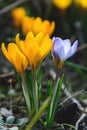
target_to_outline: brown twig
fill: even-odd
[[[78,53],[80,51],[87,48],[87,44],[85,42],[84,44],[79,46],[77,50]]]
[[[27,1],[28,0],[17,0],[17,1],[11,4],[4,8],[0,10],[0,15],[4,14],[5,13],[13,8],[14,8],[23,3]]]

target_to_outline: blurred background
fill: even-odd
[[[53,36],[57,36],[60,37],[64,39],[70,39],[72,43],[77,39],[78,39],[79,43],[79,47],[77,53],[68,61],[75,63],[74,65],[72,64],[66,63],[66,65],[63,70],[65,73],[66,80],[70,81],[71,85],[74,88],[78,88],[78,87],[82,88],[87,86],[86,80],[87,80],[87,37],[87,0],[0,0],[0,45],[3,41],[4,42],[7,44],[10,42],[14,41],[14,38],[17,33],[20,33],[22,37],[24,37],[21,27],[15,27],[12,12],[15,8],[23,7],[26,12],[26,16],[32,17],[36,18],[39,17],[43,20],[49,20],[50,22],[53,21],[55,22],[55,28],[51,35],[51,39]],[[3,58],[1,61],[1,65],[3,60]],[[18,14],[19,13],[16,13],[16,17]],[[23,13],[22,11],[21,14]]]
[[[31,28],[32,26],[33,20],[36,20],[35,23],[36,24],[34,29],[36,30],[43,28],[44,31],[50,32],[50,36],[51,38],[56,37],[60,37],[63,39],[70,39],[72,44],[77,39],[79,42],[79,46],[77,51],[76,54],[67,61],[66,61],[61,73],[64,73],[64,84],[67,89],[71,93],[70,98],[75,96],[72,94],[76,94],[75,98],[79,99],[79,100],[87,110],[87,0],[0,0],[0,47],[3,41],[6,45],[11,42],[15,42],[15,37],[17,33],[20,33],[20,38],[23,39],[29,29],[32,30]],[[23,106],[24,102],[21,90],[20,84],[18,84],[17,79],[16,81],[18,75],[15,76],[15,72],[12,65],[6,60],[2,53],[0,48],[0,107],[13,108],[13,113],[16,113],[17,117],[19,114],[19,117],[24,114],[25,116],[25,105],[23,109]],[[47,82],[45,82],[50,80],[48,79],[52,79],[52,76],[56,74],[56,69],[55,64],[54,64],[52,59],[52,55],[49,54],[49,57],[46,58],[41,65],[42,65],[43,77],[43,79],[47,79],[43,81],[43,91],[46,93],[43,95],[46,95],[47,86]],[[75,117],[77,113],[73,114],[73,108],[71,104],[70,115],[69,113],[70,117],[69,121],[72,120],[75,122],[76,120],[72,118],[75,114]],[[67,114],[66,110],[68,111],[70,110],[65,108],[66,117],[67,119]],[[41,22],[45,21],[44,25],[42,28]],[[62,115],[62,118],[59,117],[59,119],[64,119]],[[21,115],[20,112],[24,112]],[[21,19],[24,17],[26,19]],[[59,116],[62,114],[59,114],[60,112],[58,114]],[[51,30],[49,29],[51,26]],[[65,96],[63,99],[65,100]],[[27,71],[30,72],[30,70]],[[19,105],[19,110],[18,108]],[[87,120],[86,123],[87,125]]]

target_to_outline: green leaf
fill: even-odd
[[[58,103],[61,93],[62,84],[64,76],[63,74],[62,77],[58,80],[60,81],[57,81],[56,85],[55,85],[53,94],[50,105],[48,110],[47,117],[47,124],[48,126],[53,124],[53,122],[56,110]]]
[[[67,64],[65,65],[72,67],[83,79],[87,80],[87,67],[82,66],[68,61],[64,63]]]
[[[32,128],[35,124],[40,118],[48,106],[50,102],[50,97],[48,97],[43,103],[36,114],[35,115],[30,122],[25,130],[32,130]]]
[[[26,84],[27,89],[30,97],[31,105],[32,107],[34,104],[33,91],[32,78],[32,70],[28,70],[30,71],[25,72],[24,77]]]
[[[53,91],[52,80],[49,80],[47,83],[47,96],[48,94],[51,98],[52,97]]]

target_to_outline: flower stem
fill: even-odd
[[[58,80],[60,73],[60,69],[57,69],[56,73],[55,84],[59,81]]]
[[[52,97],[49,109],[49,113],[47,123],[48,127],[49,126],[53,125],[54,118],[56,109],[58,102],[61,92],[62,83],[63,79],[63,76],[59,79],[58,80],[59,76],[59,69],[56,75],[55,83],[56,83],[54,88]]]
[[[27,88],[24,78],[24,77],[25,76],[21,75],[22,82],[22,86],[23,92],[25,99],[28,111],[29,114],[28,115],[32,114],[31,113],[31,106],[29,94]]]
[[[33,76],[34,88],[33,94],[34,98],[34,106],[35,104],[36,114],[38,111],[38,105],[39,107],[38,96],[39,96],[38,91],[39,91],[38,88],[36,80],[36,71],[33,71]]]

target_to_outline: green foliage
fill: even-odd
[[[65,64],[68,66],[73,68],[83,79],[87,80],[87,67],[82,66],[78,64],[77,64],[67,61]]]
[[[63,74],[62,76],[56,83],[54,87],[53,93],[51,97],[51,102],[48,109],[47,116],[47,124],[48,126],[53,124],[55,114],[57,106],[59,102],[59,99],[61,94],[62,84],[64,76]]]
[[[31,106],[32,107],[34,103],[33,94],[33,90],[32,86],[33,88],[32,79],[33,81],[32,76],[32,70],[30,69],[29,68],[28,72],[25,72],[24,77],[26,84],[27,89],[30,96]]]

